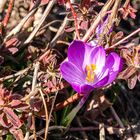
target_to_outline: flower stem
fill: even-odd
[[[82,107],[86,101],[89,95],[88,93],[85,97],[84,95],[81,100],[78,104],[66,117],[62,123],[63,125],[67,127],[67,125],[68,127],[78,112]]]

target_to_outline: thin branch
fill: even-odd
[[[43,23],[50,12],[52,8],[56,1],[57,0],[53,0],[51,1],[50,1],[43,14],[42,17],[39,22],[36,26],[32,33],[30,35],[26,40],[24,43],[25,44],[29,43],[34,37],[40,28]]]
[[[76,13],[72,5],[70,0],[67,1],[71,9],[74,20],[75,28],[77,38],[80,39],[80,34],[78,28],[77,14]]]
[[[110,49],[114,48],[122,43],[134,35],[140,32],[140,28],[139,28],[127,36],[123,38],[123,39],[119,41],[115,44],[111,46],[108,48],[107,49],[107,50]]]
[[[95,31],[97,27],[101,21],[105,16],[108,10],[112,5],[114,2],[114,0],[108,0],[107,2],[102,9],[95,20],[91,25],[91,26],[88,30],[85,35],[82,39],[82,41],[86,41],[84,42],[88,41],[88,40]]]
[[[0,81],[4,81],[9,79],[14,78],[21,75],[26,74],[24,73],[28,72],[28,70],[32,67],[27,67],[29,68],[26,68],[23,70],[16,72],[18,73],[13,74],[3,77],[0,78]]]
[[[44,107],[45,111],[46,122],[45,133],[44,140],[48,139],[47,138],[48,130],[48,122],[49,118],[48,115],[48,111],[45,99],[43,93],[41,89],[39,89],[43,102]]]
[[[37,62],[34,67],[36,67],[34,69],[34,73],[32,83],[32,89],[30,93],[28,93],[30,94],[26,96],[21,100],[25,101],[29,99],[29,98],[34,96],[36,92],[35,91],[37,81],[38,71],[40,66],[40,62]]]
[[[99,132],[100,130],[99,136],[100,140],[105,140],[105,128],[103,123],[100,123],[99,126]]]
[[[10,37],[13,35],[17,34],[22,28],[23,26],[30,16],[32,16],[32,14],[37,10],[35,9],[34,9],[28,13],[21,21],[17,26],[13,29],[12,30],[5,38],[4,42]]]
[[[7,26],[8,22],[10,18],[11,13],[14,5],[14,1],[16,0],[10,0],[8,6],[7,12],[2,22],[2,23],[4,27]]]
[[[60,110],[61,109],[65,107],[79,99],[82,95],[81,95],[77,93],[73,95],[64,101],[60,103],[59,103],[55,106],[54,111]]]
[[[62,24],[54,37],[51,42],[51,44],[56,44],[54,42],[57,40],[64,31],[64,29],[68,23],[68,20],[67,15],[64,19],[63,23]]]

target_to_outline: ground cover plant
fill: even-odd
[[[45,0],[1,0],[0,3],[0,140],[34,140],[50,140],[54,139],[61,140],[140,140],[140,84],[140,1],[138,0]]]

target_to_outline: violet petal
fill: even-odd
[[[77,68],[73,63],[65,61],[65,62],[62,63],[60,67],[60,70],[64,79],[71,84],[72,83],[74,82],[82,84],[85,78],[84,75],[84,73]]]
[[[85,48],[85,43],[79,40],[74,40],[76,41],[73,41],[70,45],[68,49],[68,60],[74,64],[80,69],[82,68],[83,60],[84,62]]]
[[[102,71],[97,77],[97,80],[95,79],[96,80],[93,86],[93,87],[97,88],[100,87],[104,87],[102,86],[106,85],[107,81],[108,83],[109,75],[109,69],[106,69],[106,66]]]
[[[81,85],[76,83],[72,83],[72,86],[74,90],[81,94],[86,94],[91,92],[94,88],[92,86],[85,84]]]
[[[109,84],[114,80],[115,80],[115,79],[117,76],[122,67],[122,60],[116,53],[112,52],[112,54],[111,52],[107,58],[106,65],[107,68],[108,66],[109,72],[109,79],[106,85]]]
[[[105,65],[106,58],[106,54],[104,48],[102,47],[96,47],[96,48],[92,50],[91,54],[90,55],[89,53],[90,57],[89,63],[91,64],[95,64],[96,66],[95,74],[96,73],[101,72],[103,68]]]

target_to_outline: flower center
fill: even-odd
[[[92,65],[86,65],[86,70],[87,74],[86,79],[88,82],[93,82],[94,80],[95,74],[94,70],[95,72],[96,66],[95,64],[90,64]]]

